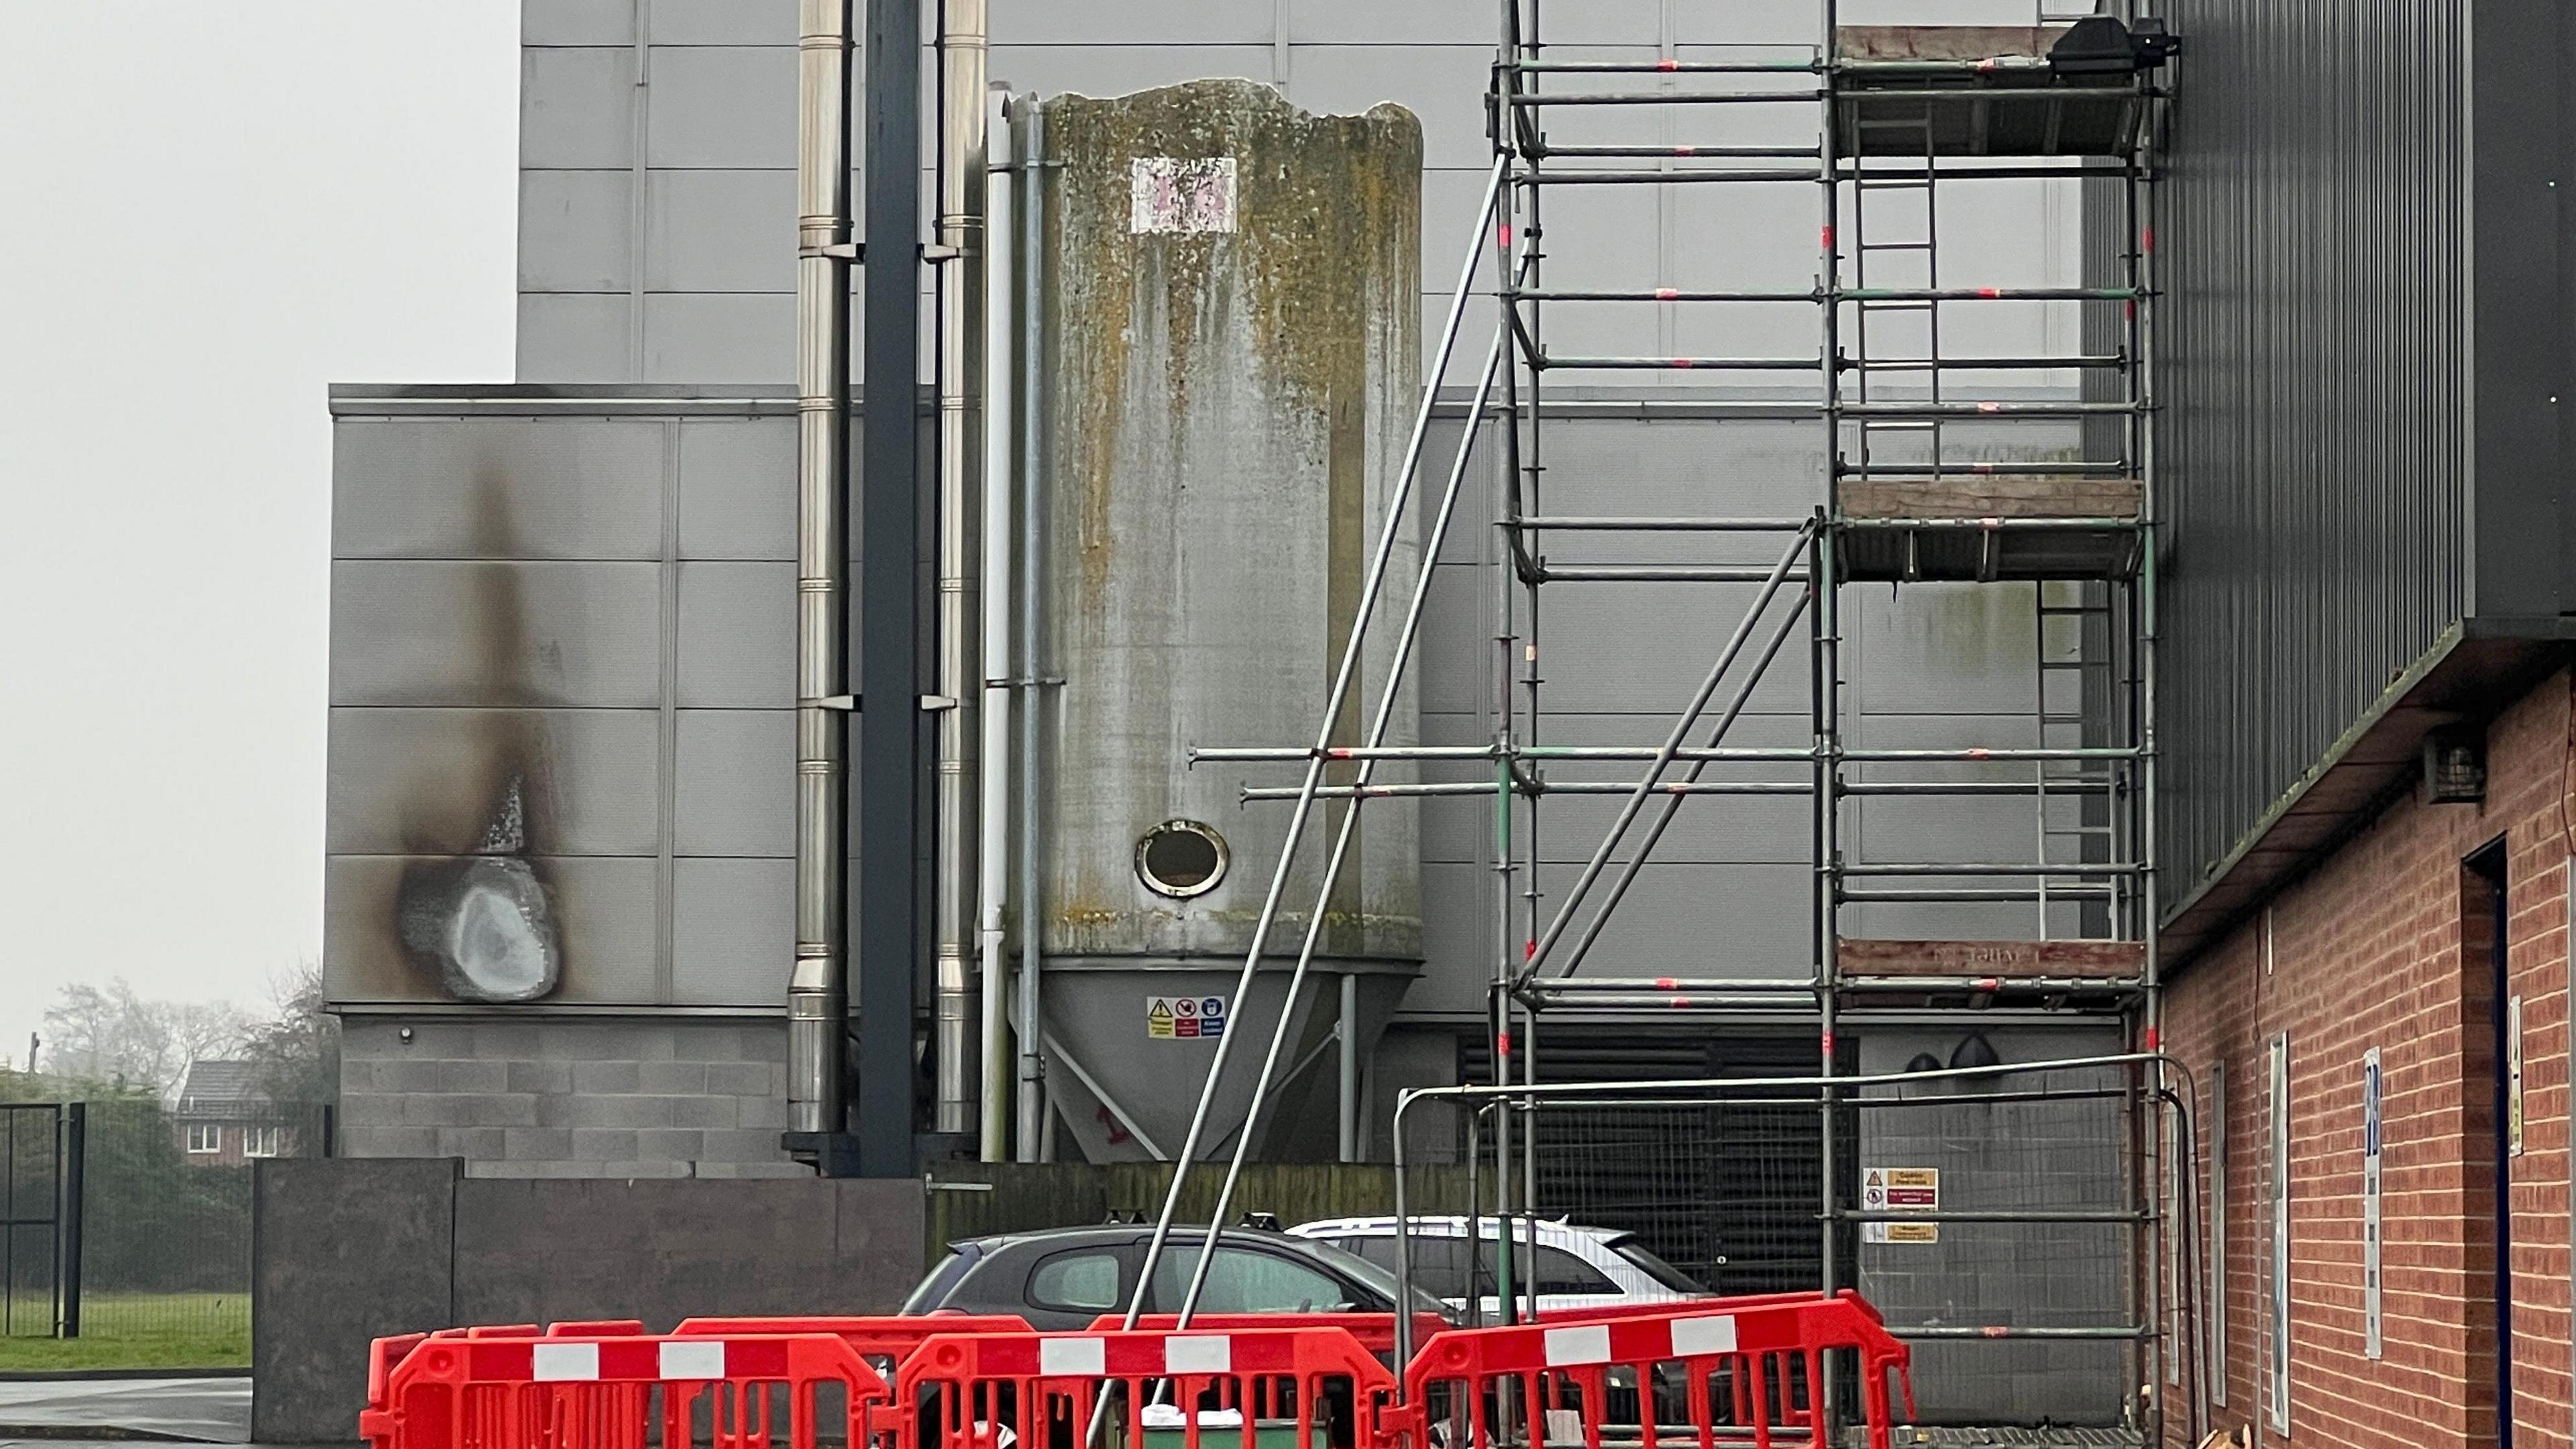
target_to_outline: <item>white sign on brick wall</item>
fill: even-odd
[[[1135,158],[1131,164],[1131,234],[1174,234],[1233,233],[1237,230],[1236,165],[1234,157],[1182,158],[1162,156]]]
[[[2366,1357],[2375,1360],[2383,1357],[2382,1322],[2382,1074],[2380,1050],[2374,1046],[2365,1053],[2363,1069],[2363,1225]]]

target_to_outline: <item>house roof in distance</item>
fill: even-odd
[[[178,1092],[178,1113],[187,1116],[221,1116],[235,1111],[263,1109],[270,1105],[270,1095],[258,1084],[256,1064],[244,1061],[200,1060],[191,1064]]]

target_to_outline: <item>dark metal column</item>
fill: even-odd
[[[918,405],[920,353],[920,0],[869,0],[865,48],[864,234],[866,239],[862,359],[862,438],[858,509],[859,610],[854,620],[861,704],[850,853],[855,921],[852,996],[857,1016],[852,1123],[859,1176],[908,1176],[915,1170],[914,998],[920,948],[916,859],[921,761],[920,559],[922,490]]]

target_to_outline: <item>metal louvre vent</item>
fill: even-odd
[[[1809,1101],[1775,1108],[1755,1106],[1553,1108],[1539,1117],[1537,1197],[1541,1213],[1634,1232],[1645,1246],[1719,1293],[1811,1290],[1819,1280],[1818,1113]],[[1549,1027],[1537,1056],[1541,1082],[1640,1081],[1708,1076],[1749,1077],[1813,1074],[1817,1066],[1812,1039],[1783,1037],[1692,1038],[1648,1035],[1634,1029]],[[1461,1081],[1490,1081],[1493,1053],[1481,1036],[1461,1039]]]

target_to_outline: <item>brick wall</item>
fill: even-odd
[[[343,1031],[342,1152],[351,1157],[461,1157],[473,1176],[629,1178],[811,1176],[779,1150],[784,1118],[784,1024],[771,1020],[555,1020],[515,1023],[429,1019],[349,1018]]]
[[[2408,797],[2170,985],[2166,1044],[2196,1070],[2204,1094],[2211,1064],[2226,1064],[2227,1344],[2212,1346],[2228,1377],[2218,1427],[2254,1424],[2259,1440],[2309,1445],[2470,1446],[2495,1442],[2493,1025],[2485,886],[2463,864],[2490,841],[2504,841],[2508,990],[2523,997],[2525,1153],[2511,1161],[2514,1423],[2519,1449],[2570,1445],[2567,865],[2570,683],[2562,673],[2509,708],[2488,730],[2488,795],[2483,805],[2427,805]],[[2269,1289],[2267,1044],[2286,1032],[2290,1051],[2291,1427],[2286,1442],[2271,1430],[2264,1391],[2264,1328]],[[2382,1051],[2383,1357],[2365,1356],[2362,1221],[2362,1062],[2371,1046]],[[2178,1442],[2186,1418],[2168,1418]]]

